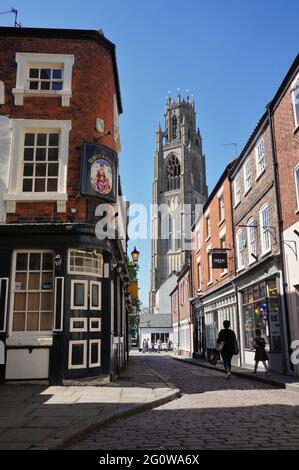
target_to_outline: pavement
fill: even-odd
[[[61,449],[94,430],[113,422],[118,419],[127,417],[166,403],[177,398],[181,390],[170,384],[147,364],[143,360],[142,355],[133,353],[129,361],[129,366],[115,382],[103,385],[80,385],[62,386],[51,386],[32,384],[5,384],[0,386],[0,450],[38,450]]]
[[[299,392],[299,377],[296,377],[289,375],[271,372],[270,376],[266,376],[264,369],[260,365],[257,374],[253,374],[252,369],[247,368],[243,367],[236,367],[232,366],[231,373],[236,376],[247,379],[256,381],[262,383],[268,384],[280,388],[290,390],[295,392]],[[225,372],[221,363],[219,363],[215,366],[212,365],[207,361],[203,359],[195,359],[176,355],[172,355],[172,358],[176,360],[183,361],[190,364],[195,365],[211,370],[217,371],[223,373]]]
[[[191,364],[183,360],[174,360],[169,355],[153,354],[141,354],[144,367],[148,366],[158,372],[161,377],[175,387],[181,390],[181,396],[177,399],[131,417],[119,420],[88,434],[85,438],[73,443],[69,448],[73,450],[119,450],[158,450],[162,452],[166,450],[190,450],[192,455],[194,450],[225,450],[229,449],[270,450],[299,450],[299,394],[293,391],[244,377],[233,375],[228,381],[220,371]]]

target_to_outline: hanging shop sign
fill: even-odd
[[[117,194],[117,172],[118,168],[117,159],[117,154],[111,149],[94,143],[84,142],[82,146],[81,157],[81,189],[80,191],[82,195],[96,197],[100,199],[112,202],[116,202]]]
[[[212,255],[212,268],[215,269],[227,269],[227,253],[225,252],[212,252],[211,257]]]

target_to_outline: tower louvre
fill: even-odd
[[[206,201],[207,193],[205,162],[205,157],[202,152],[202,138],[199,130],[196,126],[195,102],[187,97],[186,100],[178,96],[177,100],[168,99],[166,103],[164,132],[159,122],[156,133],[156,148],[154,156],[154,176],[152,201],[153,205],[152,220],[151,286],[149,304],[151,313],[171,313],[158,311],[156,299],[157,293],[160,288],[169,278],[173,272],[179,272],[188,259],[190,252],[185,246],[185,217],[189,206],[194,217],[196,204],[202,204]]]

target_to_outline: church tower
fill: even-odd
[[[202,152],[202,140],[199,129],[196,128],[196,117],[194,100],[188,98],[182,100],[180,96],[175,101],[168,99],[166,104],[165,121],[165,130],[162,130],[159,122],[156,134],[156,150],[154,156],[154,167],[152,224],[151,288],[149,301],[150,313],[171,313],[158,307],[158,292],[162,285],[167,282],[173,272],[179,272],[190,256],[190,250],[185,249],[185,232],[189,240],[190,234],[185,222],[186,212],[191,212],[194,222],[195,204],[204,204],[207,198],[207,192],[205,162],[205,157]],[[165,288],[162,295],[165,296]]]

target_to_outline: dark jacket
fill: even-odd
[[[226,354],[233,355],[235,354],[235,346],[237,342],[236,336],[233,330],[229,329],[222,329],[219,333],[218,340],[217,338],[217,342],[219,345],[222,341],[224,342],[224,346],[223,347],[222,352]]]

